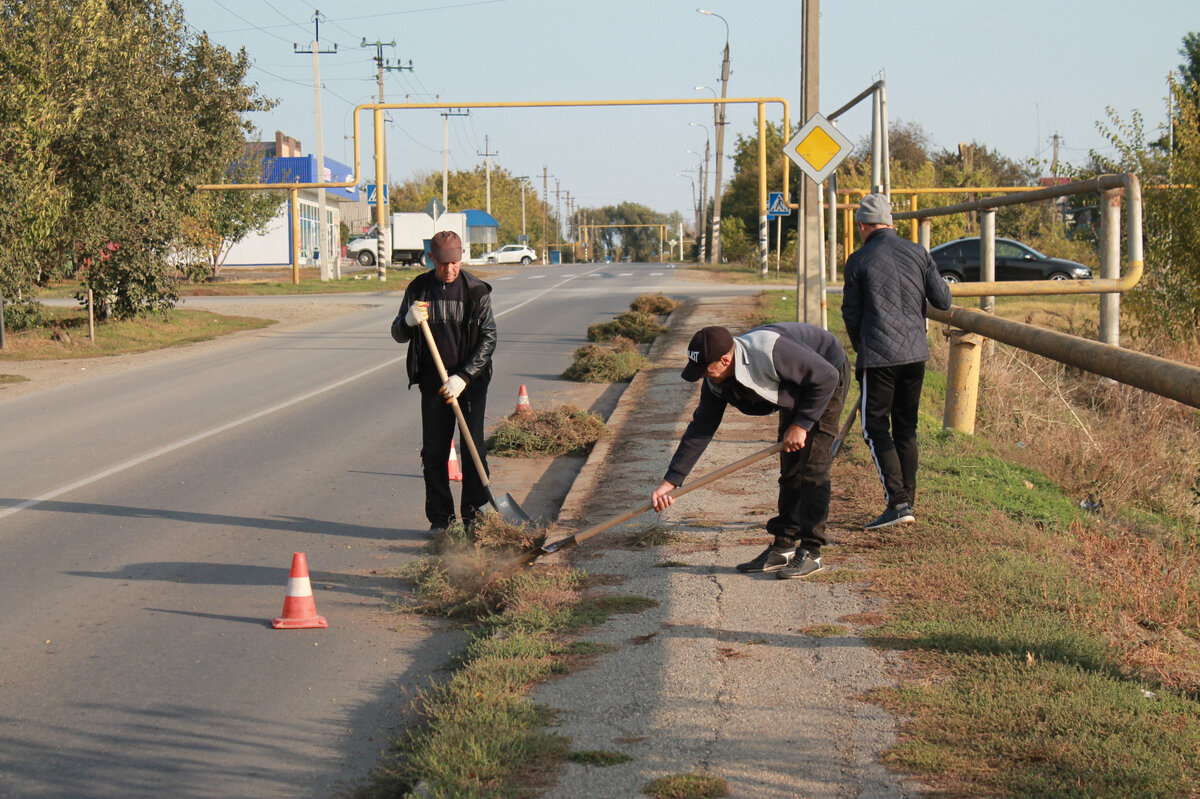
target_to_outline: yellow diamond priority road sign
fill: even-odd
[[[852,150],[852,144],[832,123],[820,114],[814,114],[784,147],[784,153],[793,161],[816,183],[821,183],[830,175]]]

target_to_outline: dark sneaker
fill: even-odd
[[[752,561],[739,564],[735,567],[738,571],[746,573],[774,572],[786,566],[790,563],[796,552],[795,548],[781,549],[771,545]]]
[[[823,569],[820,555],[814,557],[808,550],[799,550],[789,565],[777,571],[775,576],[779,579],[793,579],[807,577]]]
[[[910,524],[916,521],[911,505],[905,505],[890,507],[874,520],[864,526],[864,530],[868,531],[893,526],[899,524]]]

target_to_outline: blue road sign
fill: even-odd
[[[785,201],[782,192],[771,192],[768,199],[767,210],[768,220],[772,220],[778,217],[790,215],[791,209]]]
[[[367,184],[367,199],[368,205],[377,205],[377,184]],[[387,186],[385,183],[383,195],[385,204],[388,202],[388,193]]]

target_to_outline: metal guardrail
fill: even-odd
[[[995,340],[1200,409],[1200,369],[1117,346],[995,317],[984,311],[952,306],[948,311],[928,308],[929,318],[949,325],[950,350],[944,427],[973,434],[978,387],[979,367],[985,339]],[[987,282],[951,285],[952,296],[990,298],[1000,295],[1094,294],[1117,295],[1134,287],[1143,275],[1142,193],[1139,178],[1130,172],[1123,175],[1104,175],[1093,179],[1005,196],[996,196],[948,206],[895,213],[893,219],[916,219],[921,225],[921,242],[928,248],[931,217],[972,212],[988,212],[1003,207],[1074,195],[1099,193],[1106,199],[1104,213],[1119,214],[1119,197],[1123,193],[1126,205],[1126,252],[1124,274],[1119,274],[1119,225],[1109,221],[1102,260],[1103,277],[1091,280]],[[994,236],[994,225],[983,234]]]

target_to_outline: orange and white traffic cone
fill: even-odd
[[[305,553],[297,552],[293,556],[282,616],[272,620],[272,626],[277,629],[296,629],[327,628],[328,624],[325,618],[317,615],[307,565]]]
[[[526,387],[523,383],[519,390],[519,394],[515,413],[519,414],[524,413],[532,413],[532,409]]]
[[[456,448],[453,440],[451,438],[448,465],[448,476],[450,481],[463,481],[463,475],[457,454]]]

